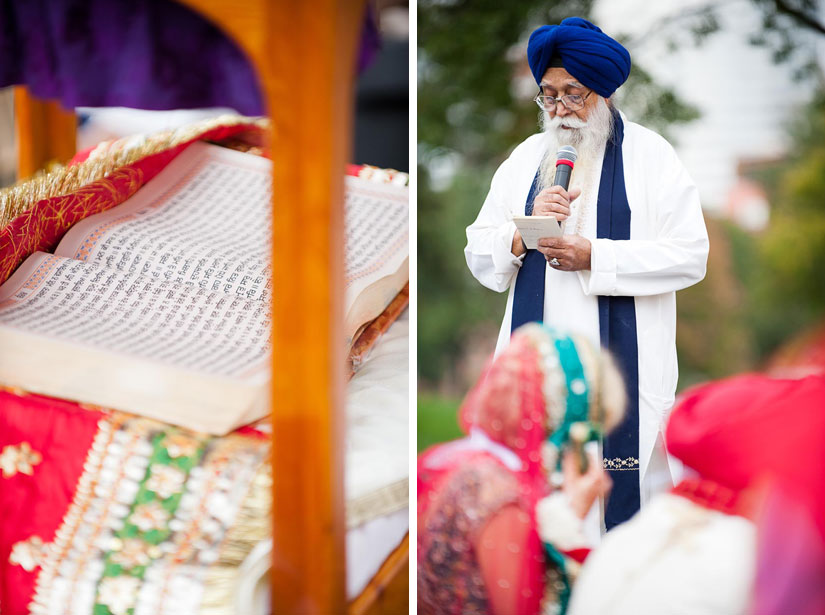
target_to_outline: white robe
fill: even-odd
[[[676,291],[692,285],[704,278],[708,251],[708,239],[696,186],[670,145],[656,133],[624,119],[624,138],[622,149],[626,191],[631,214],[630,240],[596,239],[596,208],[602,153],[583,170],[580,161],[574,170],[571,187],[584,184],[587,177],[593,176],[592,189],[575,200],[564,231],[569,234],[579,226],[582,236],[591,240],[591,271],[563,272],[546,266],[544,323],[587,336],[597,348],[599,344],[598,295],[635,296],[639,373],[639,470],[643,503],[653,488],[645,479],[655,446],[661,446],[663,425],[674,400],[678,374],[675,340],[676,326]],[[467,230],[466,261],[473,275],[486,287],[498,292],[510,290],[497,346],[496,354],[509,343],[514,286],[523,257],[515,257],[510,250],[516,228],[512,216],[522,214],[536,170],[547,148],[545,136],[537,133],[520,144],[496,171],[487,197],[475,222]],[[668,459],[668,471],[676,479],[681,467],[677,460]],[[649,477],[661,483],[662,477]]]
[[[606,535],[601,545],[590,553],[573,587],[568,615],[745,615],[751,604],[756,564],[756,527],[747,519],[704,508],[678,495],[662,494],[656,497],[638,514]]]

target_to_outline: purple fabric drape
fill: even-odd
[[[374,12],[370,3],[368,3],[366,8],[357,61],[357,69],[359,74],[371,65],[374,60],[377,53],[381,46],[380,34],[378,29]]]
[[[0,0],[0,86],[25,84],[36,97],[59,99],[64,107],[89,106],[121,106],[155,110],[209,107],[229,107],[245,115],[264,114],[263,98],[251,65],[240,49],[216,27],[198,14],[171,0]],[[372,15],[367,11],[359,56],[359,70],[368,65],[378,46],[378,37]]]

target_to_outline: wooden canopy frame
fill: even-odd
[[[272,425],[273,523],[272,610],[276,613],[341,613],[346,611],[345,578],[343,464],[343,364],[341,360],[343,261],[343,176],[351,145],[355,65],[366,0],[317,0],[313,2],[288,2],[284,0],[177,0],[212,21],[244,51],[255,69],[271,123],[270,147],[278,202],[287,206],[273,207],[272,276],[281,291],[275,295],[272,308]],[[22,88],[15,89],[19,176],[26,177],[52,160],[66,162],[75,152],[76,121],[74,114],[61,110],[56,103],[35,100]],[[408,546],[406,539],[383,568],[387,578],[375,581],[348,607],[351,613],[399,612],[398,607],[406,604],[406,586]],[[391,606],[380,599],[392,586],[395,598]],[[320,83],[336,96],[318,96]]]

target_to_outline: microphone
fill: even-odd
[[[553,185],[561,186],[564,190],[568,190],[569,185],[575,161],[577,160],[577,152],[573,146],[569,145],[563,145],[557,152],[556,170],[554,176]],[[563,224],[558,222],[560,228]]]
[[[577,153],[574,147],[568,145],[560,147],[557,153],[556,170],[553,182],[553,185],[558,185],[568,190],[569,184],[575,161],[577,160]]]

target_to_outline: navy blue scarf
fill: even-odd
[[[605,525],[609,529],[630,518],[640,507],[639,468],[639,431],[638,356],[635,305],[634,298],[629,296],[598,296],[601,345],[611,351],[623,376],[628,396],[628,404],[625,419],[604,441],[605,465],[613,481],[613,488],[608,500],[605,512]],[[622,150],[623,124],[618,112],[613,111],[613,135],[606,145],[599,187],[597,206],[597,237],[618,240],[629,240],[631,214],[625,189]],[[528,250],[516,280],[512,313],[511,332],[527,322],[543,322],[546,263],[545,256],[536,250]],[[532,215],[533,201],[539,189],[539,171],[536,172],[525,206],[525,215]]]

